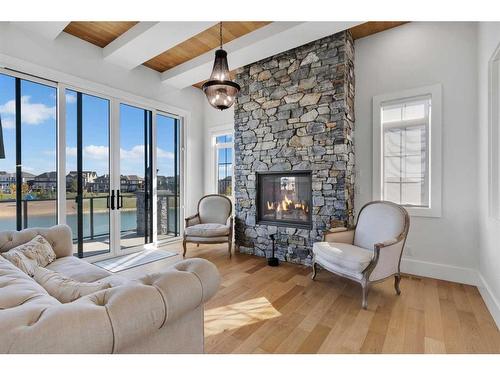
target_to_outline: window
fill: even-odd
[[[184,188],[183,176],[184,140],[183,129],[185,118],[169,113],[169,107],[163,103],[130,95],[124,92],[118,98],[114,89],[97,92],[67,83],[58,83],[0,67],[0,230],[19,230],[29,227],[47,227],[60,223],[72,227],[74,251],[79,257],[108,257],[143,249],[146,244],[178,237],[182,231]],[[224,177],[231,179],[232,149],[221,162],[225,166]],[[77,79],[78,84],[89,87],[95,86]],[[221,142],[232,142],[230,135]]]
[[[36,79],[29,80],[16,76],[0,74],[0,113],[2,128],[2,135],[4,146],[4,158],[0,159],[0,230],[19,230],[29,227],[48,227],[57,223],[57,165],[56,161],[57,123],[56,117],[57,97],[56,89],[52,83]]]
[[[231,196],[232,192],[233,159],[233,136],[230,134],[223,134],[215,137],[215,147],[216,155],[215,159],[216,163],[216,193]]]
[[[374,199],[382,199],[404,205],[413,216],[439,216],[441,207],[440,200],[440,148],[440,86],[433,86],[397,94],[374,97]]]

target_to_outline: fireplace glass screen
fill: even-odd
[[[271,172],[257,174],[258,178],[257,204],[258,206],[258,222],[263,224],[278,225],[286,225],[294,227],[310,227],[311,223],[311,172],[281,172],[277,173]]]

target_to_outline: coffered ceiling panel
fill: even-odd
[[[144,65],[159,72],[163,72],[171,68],[183,63],[207,52],[219,46],[219,24],[217,24],[168,50],[144,63]],[[227,43],[233,40],[269,24],[271,22],[261,21],[258,22],[246,21],[244,22],[223,22],[223,42]]]
[[[68,24],[64,30],[65,32],[102,48],[103,48],[138,23],[137,21],[104,22],[85,22],[73,21]]]

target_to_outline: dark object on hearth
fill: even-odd
[[[272,241],[272,257],[268,258],[268,265],[274,267],[275,267],[279,266],[279,260],[276,256],[275,258],[275,235],[271,233],[270,237]]]

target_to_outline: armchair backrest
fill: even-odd
[[[364,248],[372,250],[375,244],[388,241],[395,239],[405,238],[408,232],[409,226],[409,217],[407,211],[401,206],[392,202],[382,201],[375,201],[367,204],[362,208],[359,214],[354,237],[354,245]]]
[[[223,195],[211,194],[201,198],[198,204],[198,212],[200,219],[200,223],[213,223],[226,224],[228,219],[232,212],[232,204],[231,200],[227,197]]]

